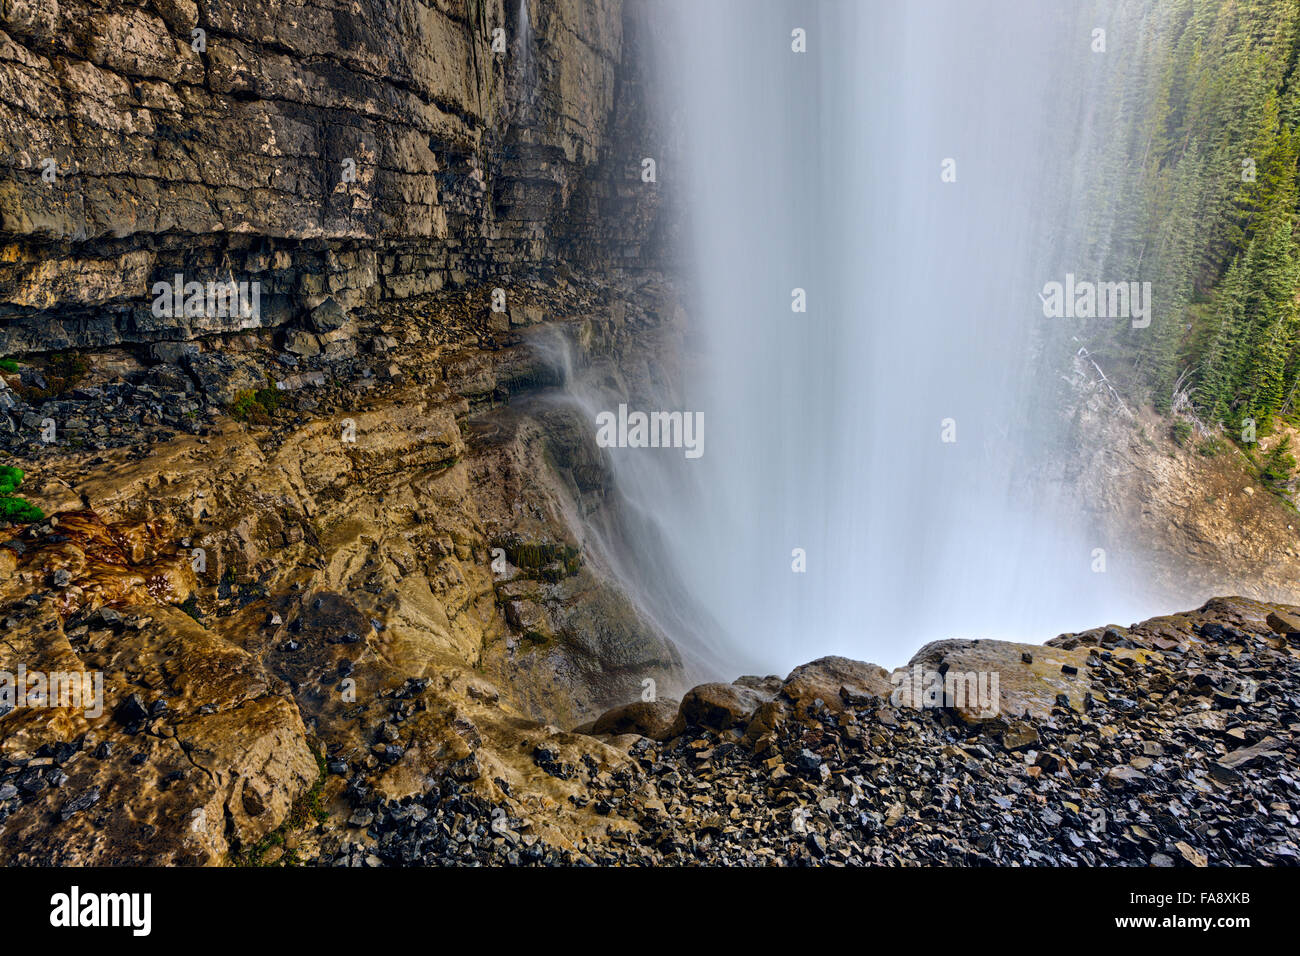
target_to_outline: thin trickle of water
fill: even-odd
[[[695,484],[697,474],[682,467],[684,452],[668,448],[653,449],[612,447],[601,452],[613,473],[608,499],[578,515],[568,515],[570,526],[578,531],[586,558],[611,573],[648,621],[679,647],[688,676],[724,675],[738,668],[760,666],[761,658],[726,643],[726,629],[713,619],[679,569],[682,529],[676,521],[666,521],[659,507],[667,494],[702,501],[705,489]],[[630,402],[633,408],[681,409],[681,400],[669,378],[656,379],[654,387],[648,387],[649,377],[639,370],[601,358],[595,365],[584,365],[575,357],[578,350],[568,335],[554,328],[540,328],[531,345],[552,365],[564,382],[564,388],[550,400],[568,403],[594,430],[599,416]],[[665,343],[664,349],[680,347]]]
[[[528,0],[518,0],[515,29],[517,49],[517,54],[515,66],[522,100],[529,102],[534,98],[537,88],[537,78],[534,51],[534,38],[528,6]]]

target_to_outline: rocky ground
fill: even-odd
[[[1300,754],[1294,738],[1300,727],[1300,611],[1227,597],[1193,612],[1055,638],[1043,647],[996,642],[943,642],[921,650],[912,662],[939,669],[999,668],[1003,715],[982,721],[969,712],[891,706],[889,678],[877,667],[831,658],[805,665],[785,680],[766,678],[695,687],[680,704],[634,704],[604,716],[593,729],[627,754],[626,763],[608,768],[556,748],[537,748],[532,758],[545,773],[580,785],[569,801],[593,807],[605,825],[568,851],[534,837],[529,813],[509,798],[495,805],[466,798],[455,785],[401,801],[374,801],[352,790],[354,835],[320,861],[336,865],[507,863],[790,865],[1295,865],[1300,862]]]
[[[19,507],[6,470],[0,524],[0,669],[102,675],[103,713],[65,706],[0,705],[0,862],[22,864],[845,863],[976,862],[1188,864],[1295,862],[1296,609],[1239,599],[1215,600],[1197,612],[1030,645],[949,641],[920,650],[918,665],[1001,674],[1001,717],[891,705],[889,675],[869,664],[823,659],[790,674],[694,687],[676,647],[639,612],[586,530],[619,527],[619,492],[581,414],[556,396],[566,373],[589,375],[612,397],[673,381],[683,328],[670,265],[682,216],[641,171],[650,146],[669,171],[674,140],[649,104],[648,5],[594,0],[529,5],[533,56],[523,57],[516,6],[493,0],[358,0],[349,12],[316,0],[19,3],[0,6],[0,318],[0,465],[23,470]],[[1300,602],[1292,514],[1225,454],[1212,459],[1116,414],[1095,382],[1080,374],[1077,454],[1055,454],[1064,487],[1094,503],[1104,543],[1146,541],[1153,553],[1127,557],[1171,588]],[[155,314],[151,289],[178,274],[192,281],[257,280],[263,294],[259,317]],[[638,702],[648,679],[663,697]],[[503,24],[510,51],[492,46]]]
[[[554,399],[566,373],[548,336],[565,335],[573,365],[629,394],[664,371],[658,337],[678,332],[673,290],[652,274],[611,285],[538,271],[505,313],[492,311],[487,287],[447,291],[391,311],[329,309],[284,327],[202,340],[26,356],[1,373],[0,447],[25,474],[19,492],[48,515],[0,529],[0,668],[103,674],[104,713],[28,705],[0,713],[0,858],[12,863],[341,865],[699,863],[757,864],[988,863],[1181,865],[1296,862],[1299,610],[1240,598],[1214,600],[1195,612],[1057,638],[1044,646],[950,640],[922,648],[912,662],[925,670],[1000,675],[1000,714],[895,705],[890,675],[874,665],[825,658],[788,674],[689,687],[677,650],[642,617],[584,537],[587,521],[618,505],[608,470],[577,411]],[[647,677],[664,697],[640,702]]]

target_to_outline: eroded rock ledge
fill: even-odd
[[[598,362],[631,379],[658,353],[645,342],[675,324],[672,289],[650,276],[615,289],[553,277],[530,288],[526,303],[552,321],[539,327],[525,309],[495,322],[483,289],[425,297],[399,317],[359,310],[327,338],[339,354],[285,352],[280,334],[260,329],[171,354],[124,349],[79,353],[78,380],[46,396],[27,361],[7,377],[19,404],[59,422],[58,438],[48,444],[21,432],[0,435],[0,444],[26,475],[20,492],[51,516],[0,533],[0,603],[7,633],[0,670],[102,674],[105,712],[31,706],[0,717],[0,746],[13,762],[14,810],[0,825],[1,852],[31,862],[223,862],[256,857],[283,838],[281,827],[345,805],[328,767],[346,767],[351,794],[423,793],[434,779],[476,781],[496,800],[512,786],[517,755],[502,740],[543,740],[637,693],[646,677],[668,690],[682,683],[679,653],[639,613],[586,546],[581,516],[618,506],[589,426],[558,390],[565,373],[535,337],[563,335],[577,365]],[[109,826],[97,815],[127,807]],[[205,358],[227,363],[206,373]]]

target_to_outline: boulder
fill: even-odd
[[[332,297],[327,297],[321,304],[312,309],[309,315],[309,321],[314,331],[321,333],[331,332],[341,328],[348,323],[348,314],[338,302]]]
[[[234,402],[240,392],[260,389],[267,386],[266,375],[253,359],[245,356],[234,356],[216,352],[188,356],[188,369],[201,391],[212,401],[221,405],[228,405]]]
[[[707,683],[691,689],[682,699],[679,714],[685,726],[698,726],[716,729],[725,729],[747,722],[763,703],[771,699],[771,695],[755,689],[734,684],[718,683]]]
[[[1103,781],[1106,787],[1113,790],[1137,789],[1146,782],[1146,776],[1139,770],[1129,765],[1121,765],[1110,769],[1103,775]]]
[[[338,339],[326,342],[322,358],[327,362],[337,362],[353,358],[358,354],[355,342],[350,339]]]
[[[286,333],[284,343],[285,350],[301,357],[307,358],[319,355],[321,350],[319,342],[315,335],[307,331],[296,329]]]
[[[909,662],[908,671],[913,674],[920,667],[923,686],[928,686],[931,674],[941,674],[946,684],[971,688],[970,676],[974,675],[976,687],[988,689],[996,685],[999,697],[987,711],[978,700],[959,700],[952,709],[966,721],[978,722],[998,718],[1048,718],[1062,694],[1076,712],[1082,712],[1091,687],[1087,647],[1069,649],[1048,645],[1033,645],[991,640],[943,640],[925,645]],[[1116,656],[1134,653],[1116,650]]]
[[[748,723],[743,740],[744,744],[754,750],[763,750],[765,744],[771,741],[780,728],[790,716],[790,706],[780,699],[775,699],[766,702],[759,707]]]
[[[1036,729],[1032,725],[1015,721],[1003,735],[1002,740],[1003,747],[1008,750],[1019,750],[1036,745],[1039,741],[1039,736]]]
[[[669,739],[678,713],[678,702],[670,698],[660,698],[654,701],[638,701],[608,710],[591,725],[590,733],[615,735],[634,734],[660,741]]]
[[[1300,635],[1300,611],[1286,610],[1279,609],[1269,613],[1266,618],[1267,625],[1277,633],[1287,636]]]
[[[881,697],[888,698],[893,688],[888,671],[879,666],[836,656],[827,656],[795,668],[787,678],[782,687],[782,695],[797,705],[811,705],[819,698],[833,711],[843,710],[847,700]]]
[[[548,616],[544,607],[534,601],[525,599],[516,599],[508,602],[505,607],[505,615],[508,623],[527,639],[539,642],[551,641],[553,634]]]
[[[1219,766],[1232,770],[1237,770],[1258,764],[1274,755],[1283,748],[1283,743],[1273,736],[1267,736],[1256,744],[1233,751],[1219,761]]]

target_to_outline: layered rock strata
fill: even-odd
[[[104,3],[97,0],[4,0],[0,25],[0,355],[159,341],[299,322],[330,298],[345,310],[486,282],[503,287],[538,263],[564,261],[572,268],[643,268],[660,253],[656,185],[640,178],[641,160],[661,141],[643,97],[644,10],[613,0],[567,0],[557,3],[481,0],[246,3],[234,0]],[[152,289],[179,276],[193,282],[259,282],[258,316],[161,315]]]

